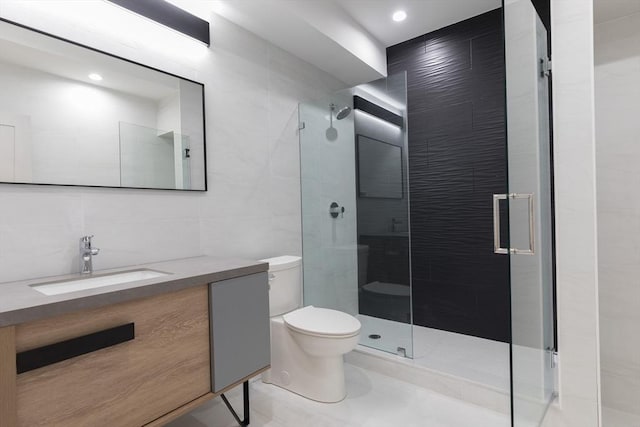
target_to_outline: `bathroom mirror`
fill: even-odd
[[[403,195],[402,162],[402,148],[399,146],[367,137],[362,135],[357,135],[357,142],[358,176],[358,192],[360,197],[402,199]]]
[[[206,191],[205,137],[204,126],[204,85],[3,20],[0,24],[0,183],[42,184]]]

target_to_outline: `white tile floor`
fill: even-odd
[[[640,416],[638,415],[631,414],[613,409],[612,408],[604,407],[603,410],[603,427],[640,427]]]
[[[493,387],[508,392],[509,388],[509,348],[508,344],[496,341],[424,327],[410,325],[398,322],[362,315],[357,316],[362,323],[361,344],[386,351],[396,353],[397,347],[407,348],[407,355],[413,354],[413,359],[406,362]],[[367,338],[371,334],[381,335],[380,339],[375,340]],[[411,339],[413,333],[413,350]]]
[[[509,427],[509,416],[432,392],[420,387],[345,363],[348,395],[344,401],[334,404],[323,404],[309,400],[277,387],[256,381],[251,383],[251,427],[387,427],[404,426],[427,427]],[[237,426],[219,397],[173,422],[168,427],[229,427]],[[227,395],[237,411],[242,412],[241,386]]]

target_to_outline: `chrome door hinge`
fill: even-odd
[[[543,57],[545,58],[540,58],[539,62],[540,64],[540,77],[545,78],[543,77],[548,77],[551,75],[552,69],[552,63],[550,59],[551,58]]]
[[[546,349],[548,354],[550,367],[553,369],[557,367],[558,366],[559,358],[558,352],[554,349],[550,347]]]

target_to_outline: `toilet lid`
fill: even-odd
[[[360,322],[354,317],[346,313],[334,310],[322,308],[317,308],[313,306],[307,306],[284,315],[283,318],[286,324],[293,329],[303,333],[326,336],[352,336],[359,333],[361,326]]]

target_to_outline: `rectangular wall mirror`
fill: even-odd
[[[366,137],[358,134],[357,139],[358,192],[360,197],[378,198],[403,199],[402,156],[402,148],[392,144]]]
[[[206,190],[204,107],[204,85],[3,20],[0,24],[0,183],[43,184],[185,190]]]

